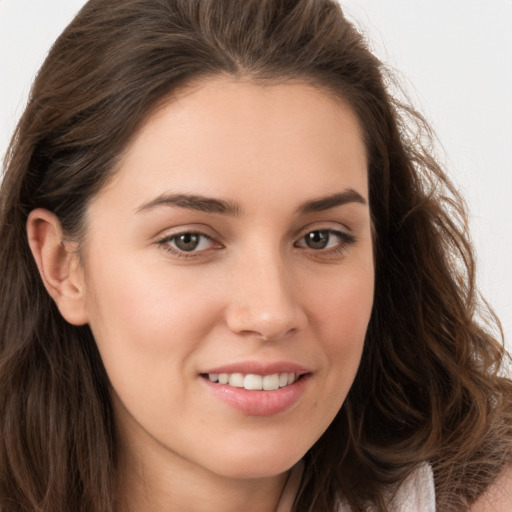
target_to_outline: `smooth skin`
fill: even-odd
[[[365,150],[357,120],[347,105],[321,91],[299,83],[264,86],[220,77],[194,86],[164,106],[146,122],[124,155],[113,179],[92,201],[88,209],[86,238],[79,245],[64,243],[58,220],[46,210],[33,211],[28,222],[30,242],[44,280],[66,320],[75,324],[90,323],[114,391],[113,397],[122,439],[121,493],[134,511],[274,511],[288,472],[328,427],[344,401],[357,371],[373,300],[374,273]],[[306,367],[310,375],[303,394],[294,405],[281,413],[264,417],[244,414],[212,395],[201,376],[210,368],[249,361],[261,363],[288,362]]]
[[[374,270],[365,149],[357,119],[348,106],[320,89],[294,82],[269,86],[220,76],[189,88],[149,118],[127,149],[114,176],[88,207],[86,238],[78,242],[66,241],[57,218],[45,209],[34,210],[28,220],[29,241],[45,285],[69,323],[90,325],[113,387],[113,398],[121,439],[120,510],[180,512],[270,512],[275,510],[290,469],[324,432],[345,400],[358,368],[373,302]],[[248,415],[214,397],[203,379],[209,369],[248,361],[261,363],[288,362],[306,367],[310,375],[300,399],[285,411],[267,416]]]

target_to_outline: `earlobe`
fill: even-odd
[[[46,289],[55,302],[63,317],[70,323],[76,325],[82,325],[88,322],[86,307],[85,286],[83,271],[78,254],[72,250],[77,247],[70,242],[65,242],[60,222],[57,216],[47,210],[41,208],[32,211],[29,215],[27,222],[27,228],[28,242],[43,282]]]

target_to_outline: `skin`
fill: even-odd
[[[483,494],[471,508],[471,512],[510,512],[512,509],[512,467],[507,467],[501,474],[491,487]]]
[[[64,317],[75,325],[90,323],[114,390],[113,399],[121,441],[118,510],[171,511],[275,511],[289,471],[329,425],[347,395],[358,367],[372,305],[374,273],[365,152],[357,120],[347,105],[319,90],[297,83],[266,86],[219,77],[186,90],[147,121],[128,148],[113,180],[94,198],[88,210],[87,235],[78,246],[65,240],[57,217],[45,210],[33,210],[27,223],[29,242],[44,282]],[[311,374],[300,400],[284,412],[264,417],[244,414],[212,396],[199,374],[218,365],[249,360],[263,362],[288,361],[305,366]],[[509,468],[472,508],[472,512],[508,511],[512,505],[512,473]],[[236,207],[236,212],[208,212],[162,203],[162,195],[191,194],[227,201]],[[352,190],[363,199],[304,212],[305,203]],[[306,233],[339,230],[352,236],[351,242],[330,234],[328,250],[308,247]],[[176,250],[176,233],[202,232],[200,244],[188,257]]]
[[[274,511],[289,471],[323,433],[343,403],[357,371],[373,301],[374,271],[365,150],[357,120],[347,104],[300,82],[266,86],[221,77],[197,85],[168,103],[146,122],[124,154],[114,178],[89,204],[86,236],[80,245],[81,261],[72,245],[63,244],[58,220],[45,210],[35,210],[29,220],[29,236],[43,279],[65,318],[73,324],[90,323],[113,388],[113,397],[121,438],[120,509],[153,511]],[[268,416],[249,415],[217,399],[205,385],[201,373],[222,365],[249,361],[268,363],[285,361],[304,366],[310,374],[299,400],[285,410]],[[169,204],[155,204],[165,195],[207,196],[234,205],[229,212],[207,212]],[[190,253],[177,250],[175,234],[201,232],[200,244]],[[306,234],[325,237],[327,247],[308,246]],[[344,201],[312,206],[311,202],[341,194]]]

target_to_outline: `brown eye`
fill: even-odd
[[[208,236],[204,234],[195,232],[184,232],[167,237],[158,243],[166,248],[166,249],[179,255],[183,255],[187,253],[191,255],[216,247],[215,242]]]
[[[355,241],[355,237],[352,235],[341,231],[329,229],[317,229],[308,232],[299,239],[295,244],[295,246],[320,252],[327,255],[337,251],[342,251]]]
[[[193,233],[184,233],[173,238],[174,246],[178,249],[187,252],[194,251],[199,246],[201,239],[201,235]]]
[[[305,243],[309,248],[317,250],[325,249],[328,245],[332,235],[330,231],[326,230],[315,230],[305,235],[304,240]]]

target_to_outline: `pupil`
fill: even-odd
[[[329,239],[328,233],[325,231],[314,231],[307,234],[306,237],[306,243],[310,248],[315,249],[322,249],[326,247]]]
[[[178,236],[175,241],[176,246],[181,250],[186,251],[193,251],[198,246],[199,242],[199,235],[190,233],[186,233]]]

